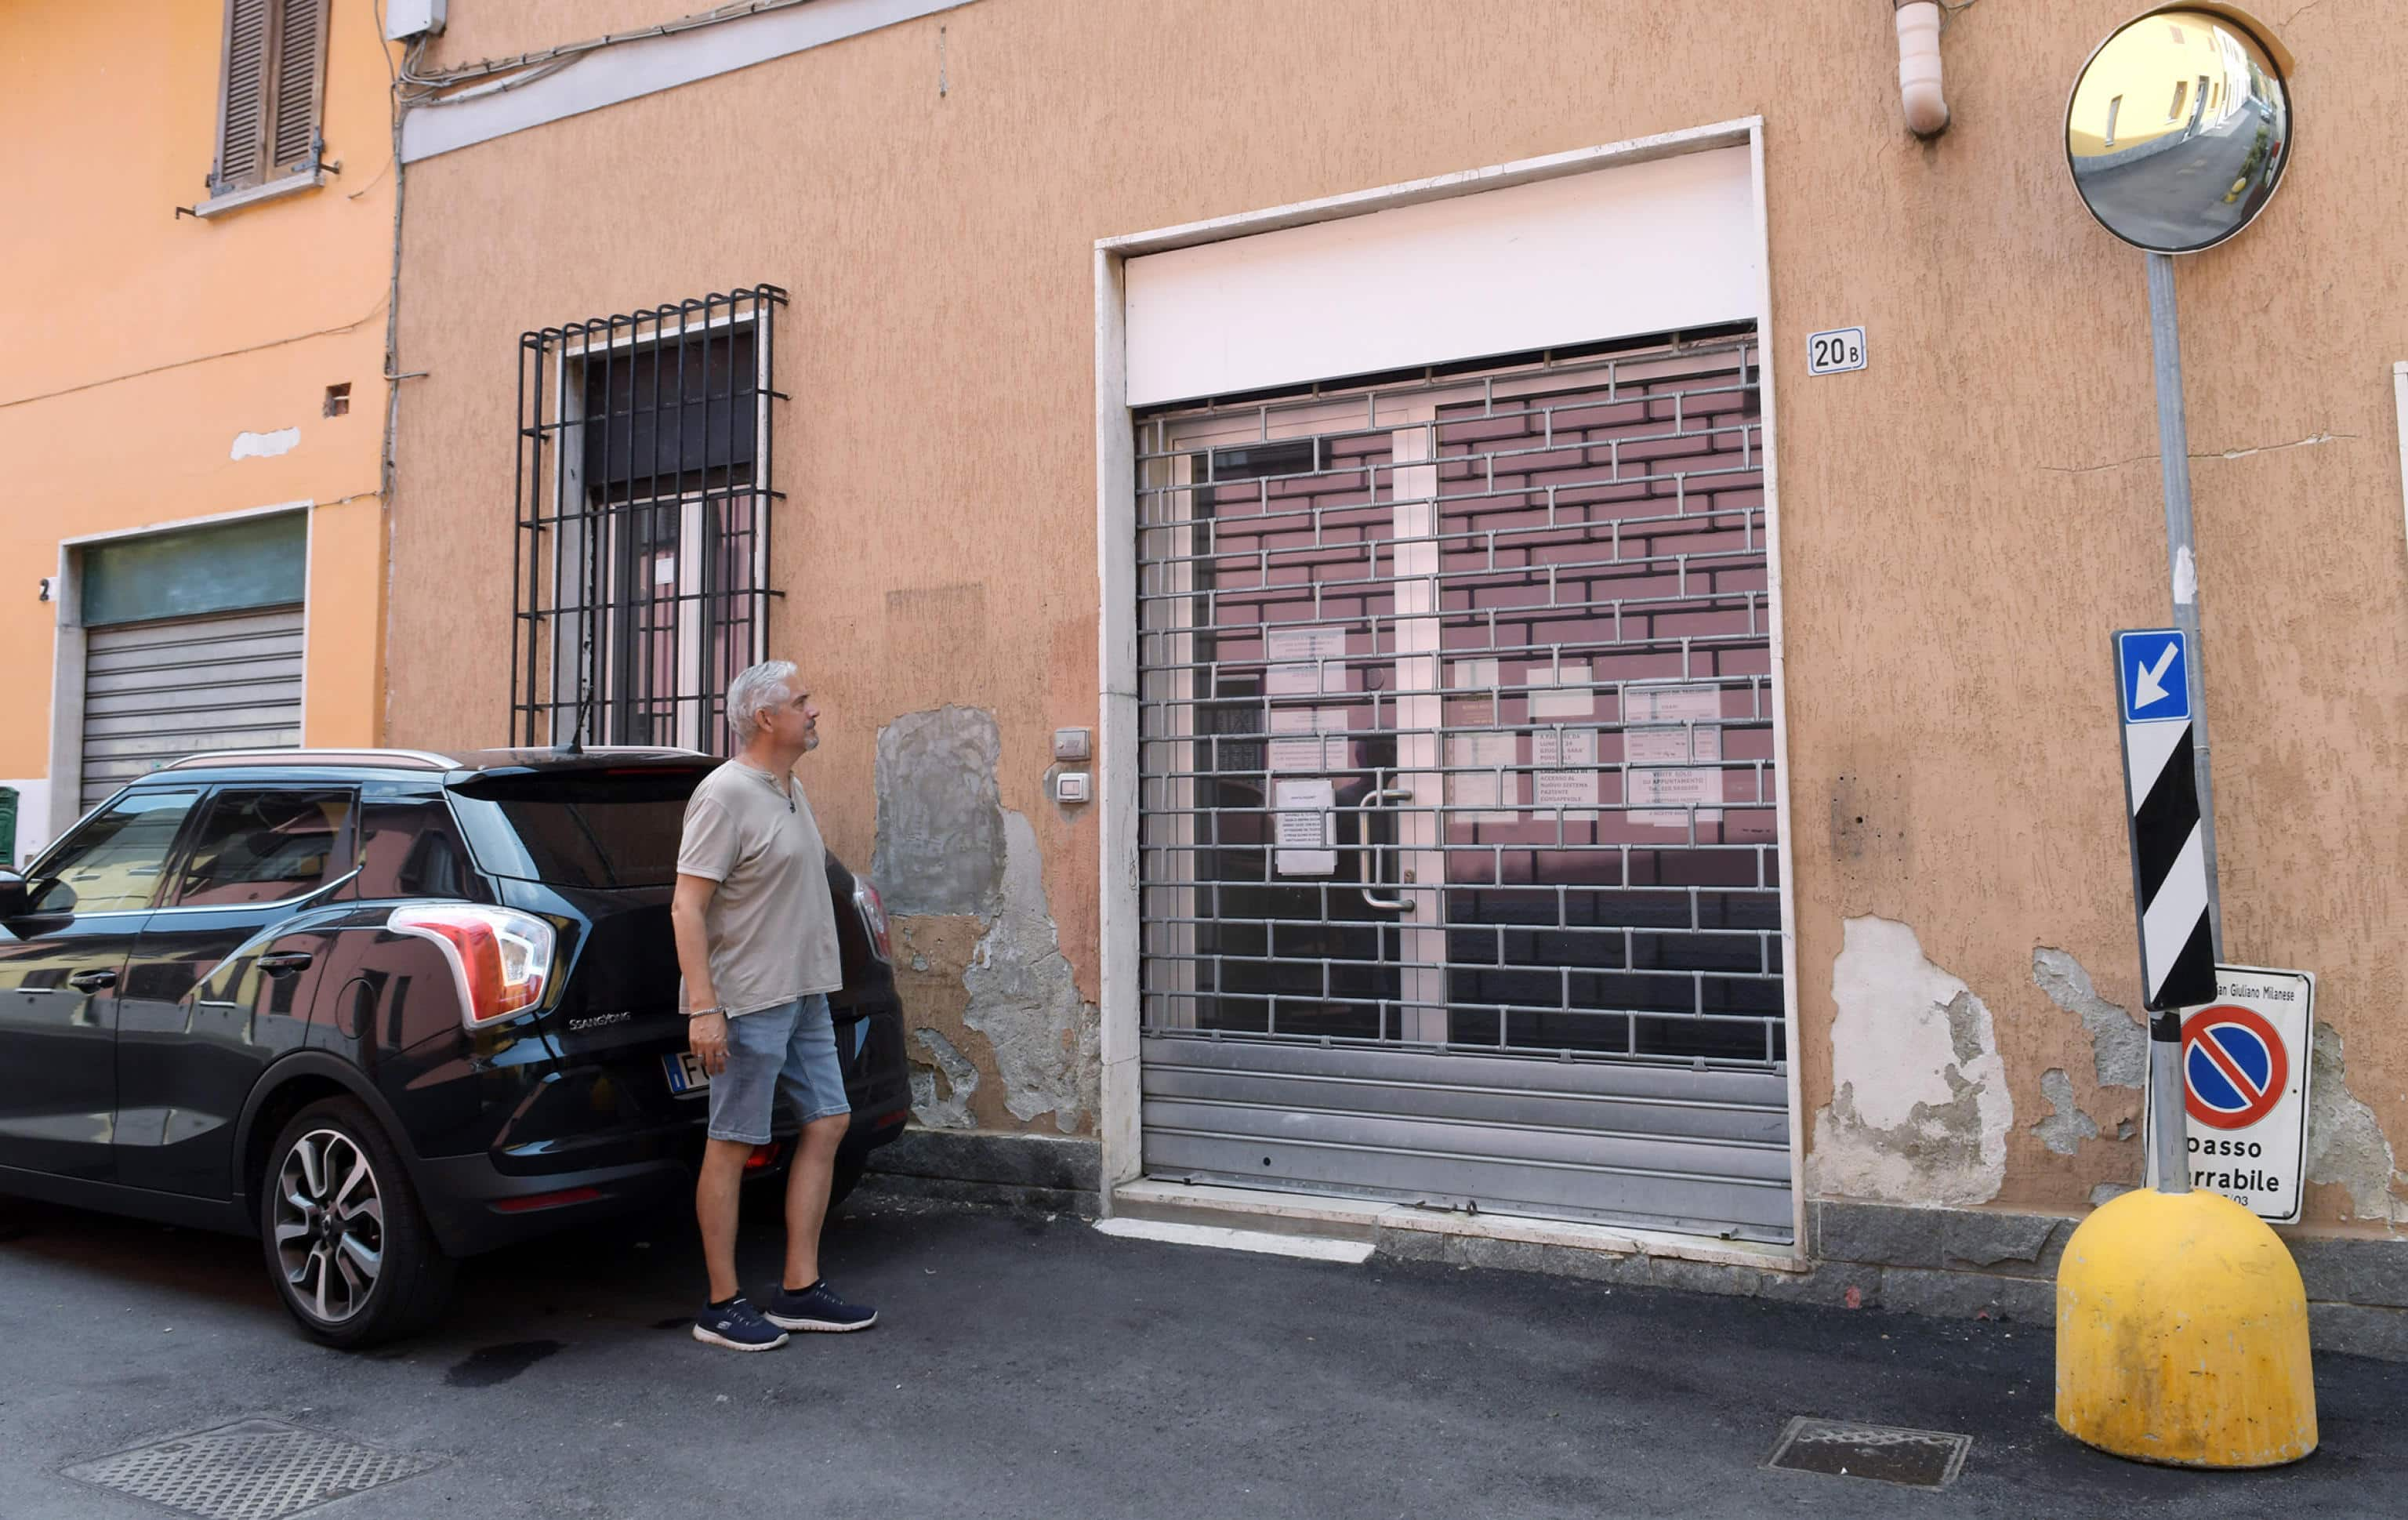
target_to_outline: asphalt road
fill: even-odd
[[[2051,1333],[2040,1327],[1859,1313],[1417,1265],[1343,1266],[1109,1239],[1075,1219],[858,1199],[830,1227],[827,1260],[838,1285],[882,1309],[880,1327],[747,1357],[697,1346],[684,1331],[698,1279],[691,1234],[677,1224],[577,1236],[471,1262],[452,1318],[424,1340],[370,1356],[329,1353],[301,1339],[265,1286],[255,1247],[238,1240],[0,1200],[0,1518],[127,1519],[167,1513],[64,1476],[62,1469],[156,1439],[263,1416],[436,1459],[431,1470],[308,1512],[331,1517],[478,1516],[1128,1517],[1960,1515],[2247,1513],[2397,1514],[2408,1476],[2408,1367],[2329,1355],[2318,1362],[2323,1451],[2273,1474],[2207,1474],[2133,1467],[2078,1447],[2050,1424]],[[1800,1412],[1968,1433],[1975,1439],[1962,1479],[1942,1494],[1762,1467],[1785,1420]],[[749,1282],[775,1272],[778,1235],[755,1226],[741,1247]]]
[[[2243,171],[2264,119],[2245,108],[2229,120],[2160,153],[2081,178],[2082,190],[2119,231],[2158,246],[2193,246],[2228,232],[2254,215],[2269,192],[2261,177],[2236,203],[2225,204],[2223,196]]]

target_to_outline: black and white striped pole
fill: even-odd
[[[2184,628],[2124,630],[2114,636],[2133,890],[2141,950],[2144,1007],[2152,1014],[2149,1128],[2156,1184],[2163,1192],[2189,1191],[2181,1048],[2182,1009],[2213,1002],[2216,995],[2215,882],[2212,822],[2197,694],[2197,644]]]

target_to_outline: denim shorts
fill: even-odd
[[[803,1124],[851,1111],[835,1044],[829,1006],[824,994],[812,996],[727,1019],[728,1061],[709,1087],[709,1139],[759,1145],[770,1140],[776,1100],[782,1096]]]

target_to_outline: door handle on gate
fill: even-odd
[[[78,990],[88,993],[94,993],[116,985],[120,974],[114,969],[93,969],[74,973],[66,979],[69,984]]]
[[[1402,897],[1387,898],[1375,896],[1371,888],[1376,884],[1374,867],[1376,850],[1369,839],[1369,813],[1374,806],[1384,801],[1411,801],[1413,796],[1412,789],[1383,788],[1366,795],[1362,806],[1364,837],[1360,842],[1362,895],[1367,905],[1381,911],[1402,911],[1411,910],[1411,903]]]
[[[313,959],[312,954],[308,952],[283,952],[262,955],[258,961],[259,968],[270,977],[284,977],[295,974],[310,966]]]

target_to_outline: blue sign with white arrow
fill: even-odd
[[[2117,634],[2125,724],[2187,722],[2192,716],[2187,684],[2186,635],[2178,629],[2126,630]]]

